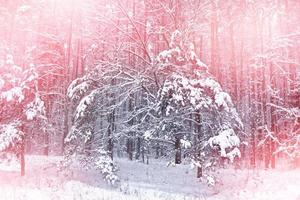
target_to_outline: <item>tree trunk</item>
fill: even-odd
[[[127,141],[127,152],[129,160],[133,160],[133,149],[132,138],[128,138]]]
[[[24,176],[25,174],[25,141],[24,137],[23,137],[21,145],[20,153],[20,157],[21,171],[21,176]]]
[[[219,72],[217,64],[217,48],[218,43],[217,42],[218,38],[217,33],[217,6],[215,0],[213,0],[211,1],[212,5],[211,24],[211,65],[212,73],[216,78],[217,76],[217,80],[219,80]]]
[[[137,139],[136,149],[136,153],[135,158],[137,161],[140,157],[141,151],[141,139],[139,136]]]
[[[264,149],[265,157],[265,167],[266,169],[269,168],[270,162],[270,139],[267,139],[265,143],[265,151]]]
[[[197,111],[195,115],[195,120],[197,124],[195,126],[195,132],[197,133],[196,140],[195,138],[197,144],[198,143],[202,140],[203,135],[201,131],[201,118],[200,111]],[[203,169],[202,171],[201,160],[201,153],[199,149],[196,149],[195,155],[196,161],[198,161],[200,165],[197,166],[197,178],[203,177],[202,176],[203,174],[202,173]]]
[[[45,143],[44,146],[45,144],[44,149],[44,155],[47,156],[49,155],[49,133],[48,132],[44,133],[45,135],[44,134],[45,139],[44,137],[45,141]]]
[[[112,125],[110,125],[108,129],[108,143],[107,148],[108,150],[108,154],[111,158],[113,161],[113,147],[112,132]]]
[[[181,148],[180,141],[180,137],[176,136],[175,139],[175,164],[180,164],[181,162]]]
[[[203,176],[202,167],[198,166],[197,169],[197,178],[201,178]]]
[[[277,118],[275,113],[275,109],[272,107],[270,108],[271,120],[271,131],[274,137],[276,137],[277,134],[276,133],[277,130],[276,125],[276,120]],[[275,153],[276,149],[275,140],[273,139],[272,138],[270,146],[271,160],[271,166],[274,170],[275,166]],[[274,89],[275,89],[275,77],[273,73],[273,67],[271,63],[270,66],[270,76],[271,88]],[[271,103],[276,104],[276,103],[273,96],[271,96],[270,98]]]
[[[231,96],[234,102],[237,102],[238,100],[237,82],[237,68],[236,63],[235,48],[234,31],[233,22],[231,22],[230,25],[230,35],[231,53],[230,71],[231,77],[231,81],[230,79],[231,85]]]

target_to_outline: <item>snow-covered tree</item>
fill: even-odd
[[[45,125],[46,118],[44,116],[45,112],[44,108],[44,104],[39,93],[37,81],[38,75],[33,64],[27,67],[22,68],[15,64],[13,56],[11,54],[7,54],[5,59],[1,60],[0,67],[1,78],[0,79],[0,102],[1,106],[0,113],[1,130],[0,135],[0,151],[2,152],[11,151],[19,157],[21,162],[21,175],[24,175],[25,171],[25,161],[24,157],[25,151],[24,147],[25,145],[25,140],[30,139],[27,133],[34,123],[36,125],[40,121],[39,127],[40,125]]]
[[[184,36],[179,31],[175,31],[172,35],[170,45],[171,48],[162,52],[158,55],[158,64],[162,73],[165,73],[165,80],[158,94],[159,100],[159,106],[161,115],[159,132],[165,132],[161,135],[174,141],[176,150],[176,163],[180,162],[180,156],[178,152],[181,145],[185,145],[188,139],[193,153],[189,156],[202,164],[212,161],[208,158],[213,154],[210,153],[212,149],[207,148],[207,143],[212,148],[218,147],[221,157],[233,160],[235,156],[240,157],[240,153],[238,148],[240,144],[240,140],[238,136],[243,127],[242,123],[235,109],[229,94],[223,91],[220,85],[208,72],[207,66],[199,59],[194,51],[193,45],[184,40]]]
[[[235,156],[240,156],[238,132],[242,129],[242,124],[229,95],[223,91],[219,83],[208,73],[207,67],[197,56],[191,43],[187,43],[179,31],[175,31],[171,36],[170,49],[161,52],[151,66],[146,67],[146,71],[139,71],[132,68],[125,63],[102,62],[86,75],[73,81],[69,87],[68,94],[74,104],[73,126],[66,139],[66,143],[70,146],[68,156],[75,154],[84,158],[92,156],[96,158],[101,157],[96,152],[100,151],[109,154],[114,154],[108,144],[122,141],[122,139],[131,140],[140,146],[143,140],[144,147],[149,151],[153,146],[158,156],[159,150],[166,148],[172,150],[166,154],[175,155],[175,162],[180,164],[182,147],[184,151],[185,157],[192,159],[194,163],[213,162],[212,151],[220,151],[219,156],[233,160]],[[101,118],[102,130],[97,124]],[[111,118],[113,112],[115,117],[112,125]]]
[[[116,173],[116,167],[112,160],[111,154],[107,148],[107,141],[111,139],[105,134],[111,129],[109,122],[107,125],[107,131],[98,130],[96,127],[97,119],[101,116],[102,112],[101,113],[102,108],[100,98],[104,98],[102,85],[98,85],[100,83],[92,79],[95,78],[96,74],[91,73],[81,78],[75,79],[70,85],[68,89],[68,96],[75,106],[73,120],[72,119],[73,124],[71,129],[65,140],[66,145],[65,154],[68,162],[78,161],[82,163],[85,167],[98,169],[102,173],[105,180],[110,184],[114,185],[118,180]],[[108,112],[106,118],[110,116]]]

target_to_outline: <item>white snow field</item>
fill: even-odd
[[[94,171],[88,171],[78,168],[74,168],[72,172],[64,173],[57,173],[56,166],[62,157],[27,156],[27,172],[25,177],[20,177],[17,167],[10,168],[6,163],[0,165],[0,200],[98,200],[205,200],[300,200],[300,169],[290,170],[244,170],[224,169],[220,170],[218,176],[222,178],[222,182],[219,182],[214,188],[210,188],[195,178],[195,169],[191,169],[189,165],[167,166],[167,162],[151,159],[149,165],[125,159],[118,159],[116,160],[121,170],[119,174],[121,181],[119,186],[112,187],[103,182],[100,174]]]

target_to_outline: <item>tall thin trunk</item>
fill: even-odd
[[[109,154],[111,158],[112,160],[113,158],[113,150],[114,146],[113,135],[115,131],[116,127],[115,122],[115,109],[114,109],[109,113],[108,120],[109,125],[108,132],[108,142],[107,147]],[[111,93],[110,96],[111,106],[114,106],[116,103],[116,95],[115,93]],[[113,86],[116,85],[116,79],[112,79],[111,81],[111,85]]]
[[[277,134],[276,133],[277,130],[276,125],[276,120],[277,118],[275,113],[275,109],[272,107],[270,108],[271,120],[271,131],[274,137],[276,137]],[[270,147],[271,155],[271,167],[274,168],[275,168],[275,152],[276,146],[274,138],[273,140],[272,138]],[[273,67],[271,63],[270,66],[270,76],[271,88],[274,89],[275,89],[275,77],[273,73]],[[270,103],[277,104],[274,102],[274,98],[272,95],[270,101],[272,102]]]
[[[130,160],[133,160],[133,141],[134,133],[132,132],[130,132],[127,139],[127,153]],[[133,112],[134,108],[134,94],[131,93],[129,99],[128,111],[131,112]],[[131,119],[129,123],[130,126],[131,124],[131,127],[134,123],[134,119]]]
[[[70,78],[70,76],[72,60],[72,37],[74,10],[74,5],[72,8],[71,20],[70,23],[68,38],[68,42],[66,58],[67,58],[65,63],[64,74],[64,80],[63,80],[65,85],[64,90],[65,94],[64,103],[64,128],[62,142],[62,154],[64,151],[65,145],[64,141],[69,131],[69,105],[69,100],[66,94]]]
[[[204,135],[202,134],[201,129],[201,118],[200,111],[197,111],[195,115],[195,120],[197,124],[195,126],[195,132],[197,133],[196,140],[196,145],[200,145],[198,144],[201,143],[201,141]],[[203,172],[201,160],[201,146],[198,150],[197,148],[195,154],[196,152],[195,158],[196,156],[196,161],[200,163],[199,164],[197,167],[197,178],[201,178],[203,176]]]
[[[181,137],[177,136],[175,138],[175,164],[180,164],[181,162],[181,149],[180,138]]]
[[[136,149],[136,153],[135,158],[137,161],[140,157],[141,151],[141,139],[139,136],[137,139]]]
[[[230,25],[229,30],[230,28],[230,33],[231,55],[230,69],[231,79],[231,96],[232,98],[236,103],[238,100],[237,81],[237,68],[236,63],[235,48],[234,31],[233,21],[232,23],[231,21]]]
[[[112,133],[113,129],[112,124],[110,124],[108,130],[108,145],[107,143],[108,154],[111,158],[112,160],[113,158],[113,141],[112,136],[113,138]]]
[[[213,0],[211,1],[212,7],[211,24],[211,65],[212,73],[216,78],[217,76],[217,80],[219,80],[219,70],[217,64],[217,42],[218,38],[217,33],[217,6],[215,0]]]
[[[21,176],[24,176],[25,174],[25,136],[22,136],[22,139],[20,149],[20,158],[21,172],[20,171]]]

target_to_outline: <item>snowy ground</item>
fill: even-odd
[[[128,161],[125,159],[117,159],[118,164],[122,170],[119,174],[122,181],[118,187],[114,188],[107,186],[101,179],[101,175],[96,172],[90,171],[88,172],[81,169],[76,169],[71,173],[58,174],[55,165],[62,158],[58,157],[27,156],[27,173],[25,177],[21,178],[16,168],[8,171],[9,167],[4,164],[0,165],[0,199],[7,200],[53,200],[66,199],[83,200],[171,200],[175,199],[196,200],[225,200],[229,199],[234,200],[300,200],[300,170],[242,170],[224,169],[220,171],[220,177],[223,177],[222,182],[215,188],[209,188],[195,178],[195,171],[190,169],[189,165],[171,166],[167,166],[165,162],[154,160],[150,160],[150,164],[146,165],[142,163]]]

